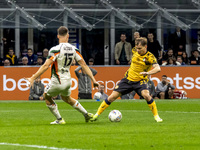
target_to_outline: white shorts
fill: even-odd
[[[71,90],[70,88],[72,83],[71,78],[69,79],[64,79],[60,80],[61,82],[60,84],[57,78],[51,78],[51,83],[49,83],[46,87],[44,91],[47,95],[52,97],[56,96],[60,94],[62,96],[70,96],[71,94]]]

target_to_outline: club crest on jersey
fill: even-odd
[[[143,63],[144,61],[146,65],[150,65],[150,63],[147,59],[146,57],[144,58],[143,59]]]

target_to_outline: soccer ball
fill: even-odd
[[[96,92],[94,95],[94,99],[97,99],[95,100],[100,99],[101,99],[102,94],[100,92]]]
[[[120,111],[118,110],[113,110],[109,113],[108,117],[111,122],[120,122],[122,118],[122,115]]]

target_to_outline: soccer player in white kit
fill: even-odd
[[[71,80],[70,67],[74,59],[78,62],[80,66],[84,69],[93,82],[94,86],[94,87],[98,87],[100,83],[96,82],[96,81],[89,68],[86,64],[82,56],[79,52],[77,48],[72,45],[68,43],[69,35],[68,30],[66,27],[62,26],[58,28],[58,34],[57,36],[59,40],[59,45],[55,46],[50,49],[48,58],[45,62],[39,69],[36,73],[32,75],[32,77],[26,79],[30,82],[30,85],[32,85],[35,79],[42,75],[49,67],[51,64],[51,82],[50,84],[46,86],[44,94],[45,99],[47,106],[52,113],[56,118],[56,120],[55,121],[50,123],[51,124],[65,124],[66,122],[61,116],[58,110],[57,104],[51,98],[59,94],[61,95],[62,100],[69,104],[83,114],[85,118],[86,123],[87,122],[92,118],[93,114],[87,112],[81,104],[76,100],[70,96],[71,92],[70,88],[71,86]]]

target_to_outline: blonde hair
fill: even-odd
[[[135,45],[137,45],[141,44],[142,46],[146,46],[147,44],[147,38],[143,37],[139,37],[141,38],[137,38],[135,41]]]

